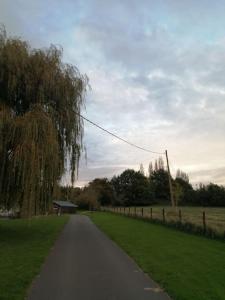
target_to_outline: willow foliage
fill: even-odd
[[[70,164],[71,182],[74,182],[82,148],[83,123],[78,114],[83,104],[87,85],[87,78],[79,73],[78,69],[62,62],[62,50],[52,46],[46,49],[32,49],[29,44],[18,39],[7,38],[4,28],[0,33],[0,158],[0,196],[2,200],[0,204],[8,207],[19,206],[22,215],[26,216],[46,212],[51,208],[51,198],[56,184],[65,171],[66,162],[69,157]]]

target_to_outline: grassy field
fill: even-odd
[[[172,209],[171,206],[152,206],[152,217],[155,219],[162,219],[162,209],[165,208],[165,215],[166,221],[179,221],[179,210],[181,210],[181,217],[183,223],[187,222],[195,224],[201,226],[203,225],[202,216],[205,210],[206,222],[206,226],[212,229],[219,234],[223,234],[225,231],[225,208],[201,207],[179,207],[176,209]],[[144,216],[150,218],[150,207],[144,207],[143,210]],[[136,207],[136,213],[141,216],[141,207]],[[130,207],[130,213],[134,215],[134,207]],[[128,213],[129,207],[125,208],[125,212]],[[124,212],[124,208],[121,207],[121,212]],[[119,213],[120,212],[120,208],[117,208]]]
[[[44,260],[59,233],[69,218],[66,216],[56,217],[55,215],[50,217],[45,217],[35,218],[29,221],[23,220],[0,220],[0,300],[20,300],[24,299],[27,289],[31,283],[33,278],[37,275]]]
[[[121,246],[129,255],[135,259],[139,266],[164,288],[173,299],[178,300],[225,300],[225,243],[221,241],[210,240],[203,237],[188,234],[159,225],[152,224],[144,221],[104,212],[95,212],[91,217],[95,224],[100,228],[113,240]]]

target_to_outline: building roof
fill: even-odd
[[[67,207],[74,208],[78,207],[78,206],[68,201],[53,201],[53,203],[61,207]]]

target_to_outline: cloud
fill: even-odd
[[[193,184],[197,184],[200,182],[204,184],[207,184],[212,182],[212,178],[220,185],[224,185],[224,179],[225,169],[224,167],[222,168],[215,169],[201,170],[197,171],[189,174]]]
[[[223,14],[225,4],[222,0],[215,3],[200,1],[136,1],[132,0],[114,1],[89,0],[85,1],[38,1],[15,0],[13,7],[7,0],[1,2],[0,18],[10,33],[30,40],[32,45],[36,47],[47,46],[51,43],[60,44],[64,47],[64,60],[75,65],[90,78],[92,89],[88,94],[85,114],[90,119],[133,143],[161,152],[168,148],[173,175],[178,167],[189,173],[192,181],[212,181],[225,184],[224,158],[225,142],[223,137],[225,130],[225,30]],[[88,152],[88,165],[81,163],[79,180],[82,184],[96,177],[111,177],[129,166],[138,169],[141,162],[147,168],[149,162],[157,157],[123,144],[85,122],[85,142]]]

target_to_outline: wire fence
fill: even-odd
[[[158,207],[101,207],[101,211],[105,211],[122,215],[129,217],[141,219],[154,223],[158,223],[172,227],[175,227],[184,231],[194,233],[201,234],[213,238],[220,238],[225,239],[225,208],[208,208],[204,209],[200,208],[184,208]]]

